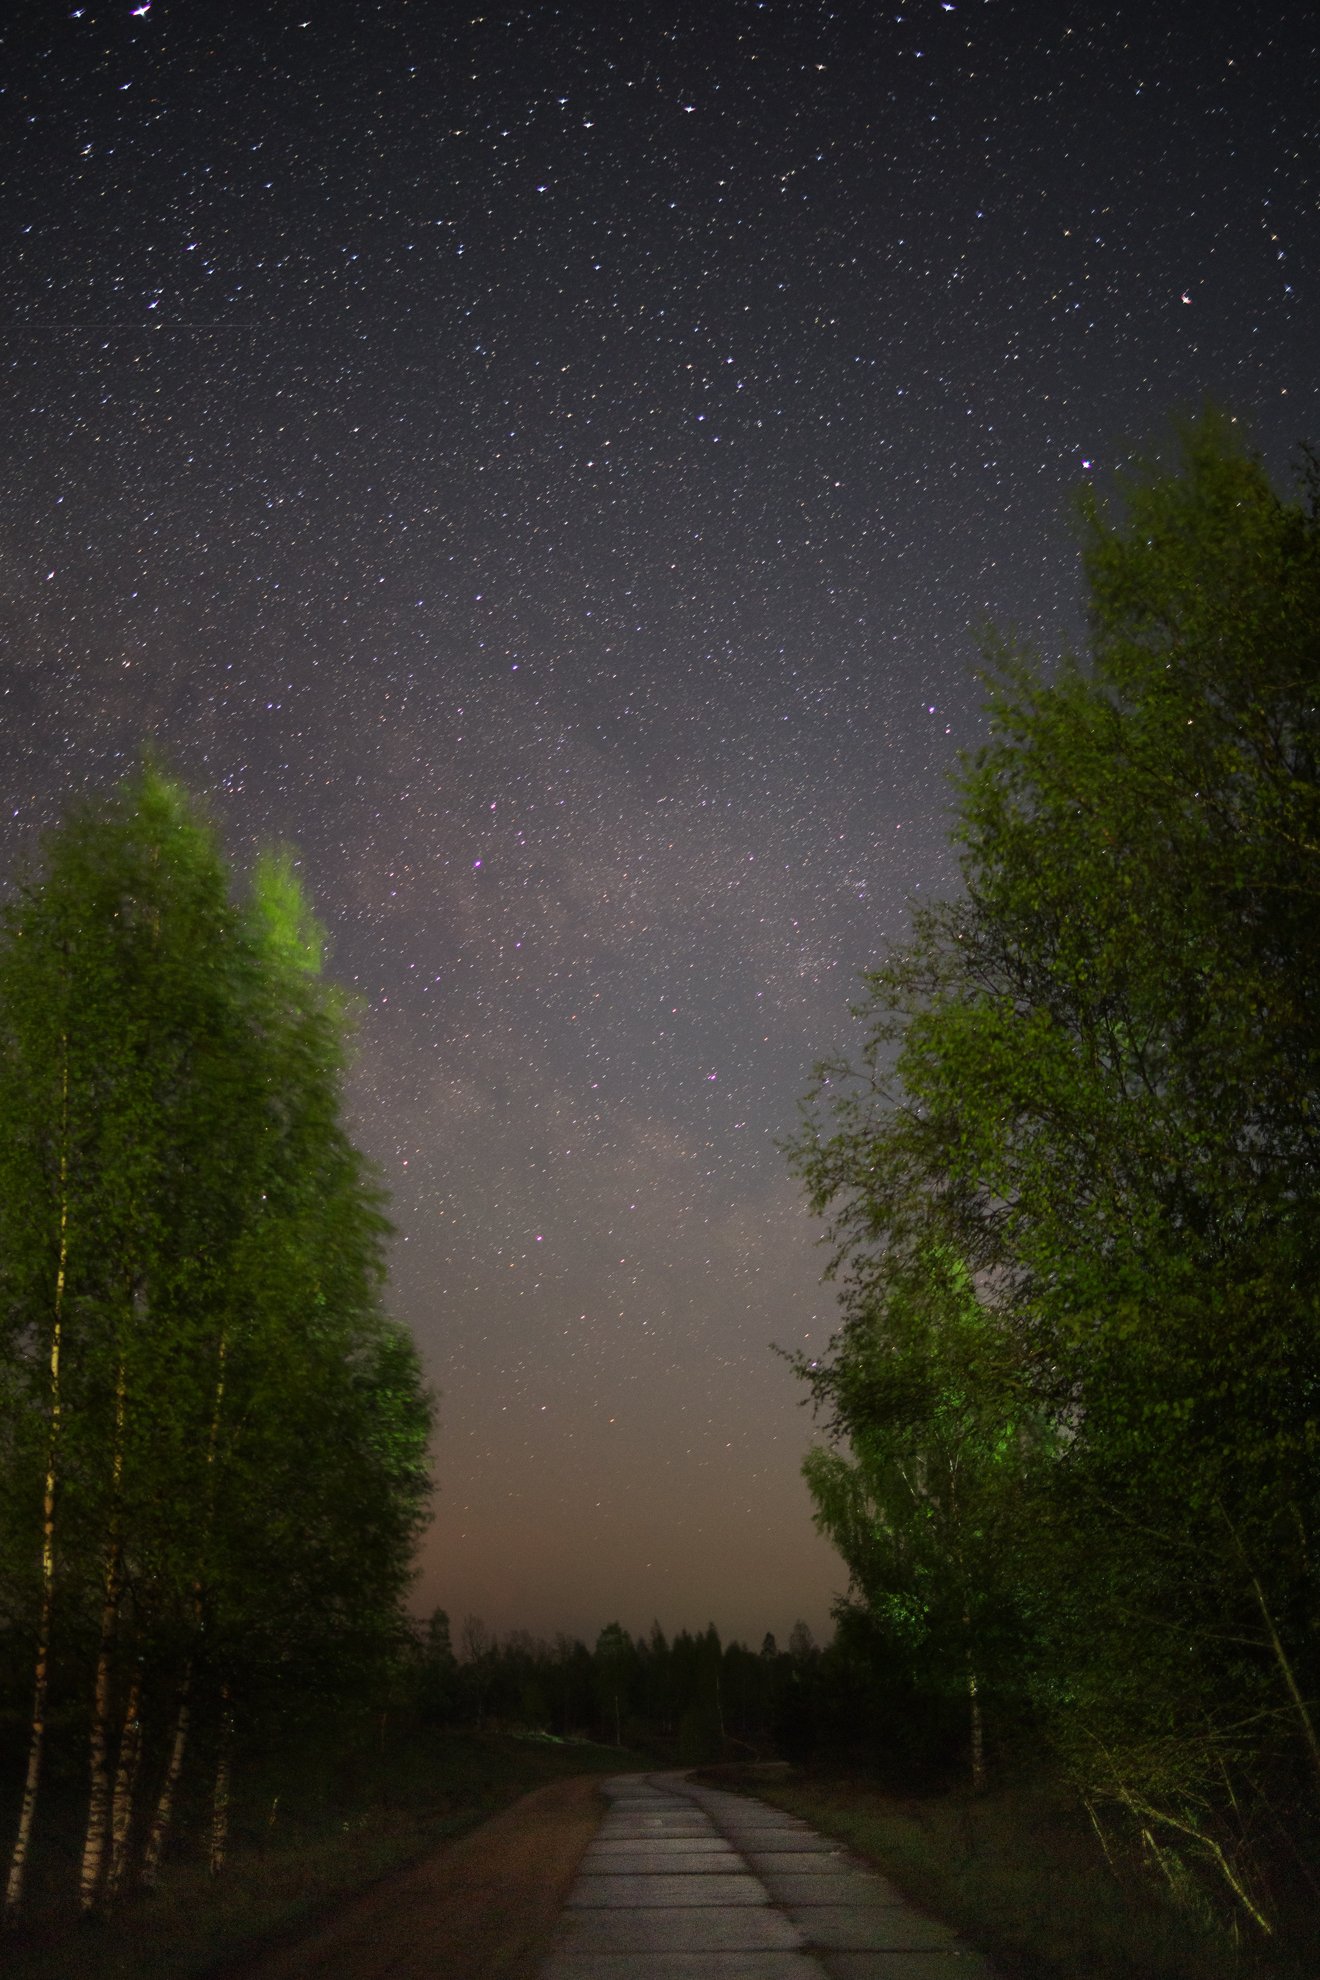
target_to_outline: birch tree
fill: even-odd
[[[824,1419],[829,1441],[811,1451],[803,1467],[820,1528],[834,1543],[849,1570],[851,1600],[928,1695],[962,1699],[968,1772],[974,1790],[986,1784],[985,1701],[1020,1697],[1023,1619],[1016,1611],[1017,1535],[1050,1434],[1020,1379],[1014,1342],[978,1298],[966,1268],[945,1246],[931,1243],[883,1286],[869,1282],[864,1302],[851,1308],[834,1355],[795,1363]]]
[[[1272,1912],[1266,1833],[1280,1858],[1320,1795],[1315,1726],[1320,1606],[1313,1566],[1320,1501],[1316,1407],[1320,1113],[1320,533],[1313,501],[1281,498],[1227,421],[1210,418],[1183,428],[1174,467],[1147,466],[1081,511],[1092,651],[1045,667],[1004,649],[988,655],[987,741],[958,777],[961,896],[915,915],[911,942],[866,979],[858,1057],[823,1068],[794,1157],[816,1208],[829,1218],[848,1312],[858,1311],[933,1225],[954,1243],[1013,1348],[1033,1406],[1054,1427],[1053,1455],[1021,1568],[1037,1635],[1036,1702],[1084,1792],[1205,1874],[1259,1930]]]
[[[220,1726],[211,1862],[224,1861],[236,1687],[258,1690],[283,1663],[325,1661],[391,1636],[422,1511],[429,1412],[410,1342],[381,1312],[385,1223],[379,1193],[340,1123],[344,1014],[320,977],[320,942],[288,858],[264,862],[249,906],[237,905],[217,838],[174,784],[149,769],[113,801],[73,815],[48,843],[45,875],[17,891],[0,932],[0,1285],[3,1319],[0,1448],[12,1514],[4,1548],[16,1607],[30,1616],[34,1678],[26,1779],[8,1882],[7,1916],[20,1908],[40,1788],[53,1641],[90,1639],[88,1813],[79,1884],[84,1910],[120,1892],[127,1876],[140,1780],[157,1779],[142,1870],[157,1873],[199,1709]],[[143,1674],[174,1670],[169,1726],[159,1686]]]

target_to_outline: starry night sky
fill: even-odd
[[[471,12],[434,0],[334,5],[34,4],[0,35],[0,494],[3,871],[13,871],[71,795],[114,782],[149,738],[213,809],[240,866],[270,837],[293,839],[331,937],[333,973],[362,997],[352,1117],[394,1195],[393,1309],[412,1323],[443,1401],[418,1607],[592,1638],[607,1620],[783,1636],[800,1615],[822,1634],[842,1570],[812,1528],[798,1466],[812,1426],[771,1343],[821,1342],[833,1323],[814,1233],[778,1150],[815,1059],[845,1038],[857,973],[903,930],[906,898],[951,886],[946,773],[980,733],[972,629],[987,617],[1054,650],[1080,634],[1067,496],[1210,394],[1245,419],[1274,469],[1320,427],[1320,26],[1310,3],[915,0],[881,7],[792,0],[616,0]]]

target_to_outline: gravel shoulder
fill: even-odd
[[[530,1980],[552,1941],[555,1922],[604,1811],[599,1777],[582,1775],[534,1791],[476,1829],[344,1904],[306,1935],[231,1970],[237,1980],[401,1980]]]

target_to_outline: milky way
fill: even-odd
[[[437,1503],[416,1601],[540,1631],[706,1624],[752,1636],[825,1621],[841,1570],[813,1529],[797,1465],[812,1429],[772,1340],[794,1349],[829,1334],[832,1294],[779,1148],[814,1059],[844,1039],[857,973],[903,930],[905,899],[953,885],[946,773],[980,734],[973,628],[988,618],[1054,651],[1079,630],[1067,497],[1210,395],[1241,416],[1280,473],[1298,439],[1319,437],[1317,31],[1311,5],[759,4],[529,6],[470,16],[442,3],[238,7],[151,4],[29,8],[1,40],[0,308],[5,326],[0,541],[6,870],[75,794],[111,783],[151,739],[214,810],[240,866],[271,836],[294,841],[331,936],[333,972],[361,997],[353,1119],[394,1195],[393,1307],[413,1325],[442,1398]]]

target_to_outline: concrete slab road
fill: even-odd
[[[748,1797],[702,1786],[677,1773],[614,1777],[603,1785],[611,1806],[583,1861],[558,1925],[558,1943],[541,1970],[541,1980],[995,1980],[991,1966],[951,1930],[911,1907],[884,1878],[797,1818]]]

